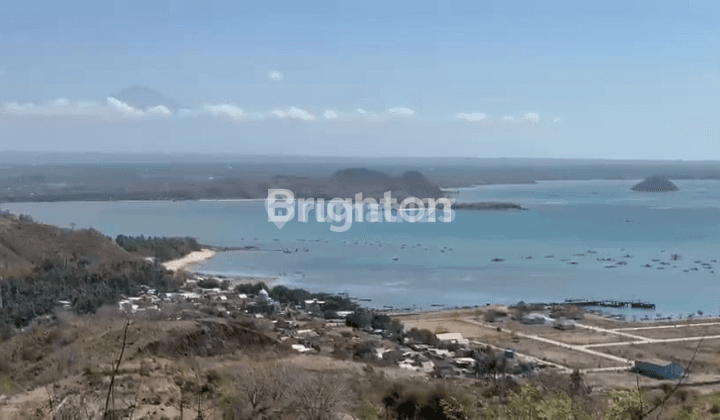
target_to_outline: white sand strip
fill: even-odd
[[[191,253],[187,255],[182,258],[165,262],[163,265],[167,270],[173,271],[177,271],[181,270],[190,265],[199,263],[203,261],[211,258],[215,256],[216,252],[212,250],[208,249],[203,249],[200,251],[196,251]]]

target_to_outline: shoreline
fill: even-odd
[[[187,267],[204,261],[210,259],[216,255],[216,251],[210,249],[204,248],[199,251],[195,251],[179,259],[169,261],[162,263],[163,267],[168,270],[174,272],[183,271]]]
[[[229,280],[233,287],[242,284],[253,284],[261,282],[265,283],[270,289],[281,284],[281,278],[276,276],[238,275],[195,271],[190,269],[192,265],[195,265],[213,258],[220,252],[240,252],[258,250],[254,247],[236,247],[238,248],[206,246],[199,251],[193,252],[179,259],[172,260],[162,263],[165,269],[176,273],[182,271],[196,278],[212,277],[222,280]]]
[[[168,270],[174,272],[184,272],[200,279],[209,277],[221,280],[229,280],[233,287],[242,284],[253,284],[261,282],[272,288],[280,285],[289,286],[283,276],[273,275],[231,273],[223,272],[207,272],[192,270],[190,267],[213,258],[220,252],[238,252],[261,251],[255,247],[217,247],[210,245],[203,245],[202,250],[193,252],[179,259],[168,261],[161,264]],[[654,325],[666,323],[673,323],[682,321],[689,322],[705,322],[713,320],[720,320],[720,313],[710,313],[701,315],[695,314],[688,316],[683,316],[679,314],[674,314],[668,317],[658,318],[651,316],[645,319],[627,314],[620,316],[611,311],[607,312],[585,309],[583,305],[579,305],[585,314],[620,324],[635,324]],[[398,315],[440,313],[448,311],[484,309],[487,305],[439,305],[435,308],[420,308],[407,311],[397,307],[374,308],[374,309]],[[571,304],[571,302],[561,302],[553,305]],[[637,315],[645,315],[645,311],[640,311]],[[646,315],[656,315],[655,311]],[[370,305],[363,305],[371,309]],[[318,294],[323,290],[317,290]],[[507,306],[513,306],[510,302]]]

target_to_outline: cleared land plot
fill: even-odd
[[[503,332],[498,332],[494,328],[469,324],[462,321],[463,316],[484,324],[484,318],[473,311],[464,311],[459,313],[434,313],[430,316],[416,316],[399,317],[411,326],[428,329],[434,332],[458,332],[471,339],[503,348],[511,348],[519,352],[544,360],[573,368],[587,369],[611,367],[617,367],[620,363],[606,358],[511,334],[508,330],[552,340],[569,345],[601,344],[610,343],[628,343],[636,340],[620,335],[579,327],[574,330],[566,331],[557,330],[548,325],[527,325],[514,321],[487,325],[503,327]],[[613,321],[590,315],[582,321],[590,325],[609,329],[651,339],[666,339],[690,337],[700,337],[706,335],[720,335],[720,325],[711,325],[718,320],[685,320],[672,323],[638,323],[630,324]],[[592,347],[595,351],[632,360],[655,358],[670,360],[673,356],[678,360],[686,362],[691,358],[699,340],[683,342],[613,345],[605,347]],[[708,339],[704,340],[696,361],[696,375],[720,374],[720,339]],[[686,326],[686,324],[708,323],[704,326]],[[683,325],[677,328],[669,327],[675,325]],[[650,329],[646,327],[664,327]]]
[[[496,330],[489,329],[469,324],[460,320],[450,319],[437,320],[437,319],[422,319],[414,325],[414,328],[423,329],[427,329],[433,332],[446,332],[461,333],[466,338],[482,341],[482,338],[488,335],[493,335],[502,336],[507,335],[509,339],[509,334],[497,332]],[[415,322],[409,322],[410,326]]]
[[[399,320],[397,321],[406,322],[415,321],[419,319],[455,319],[480,316],[485,313],[485,309],[472,308],[474,309],[463,309],[439,311],[433,311],[410,313],[398,313],[388,314],[393,318]]]
[[[559,330],[547,324],[543,325],[527,325],[517,322],[507,322],[506,328],[518,332],[535,335],[568,344],[579,345],[607,343],[618,342],[633,341],[631,338],[615,334],[595,331],[589,329],[578,327],[573,330]]]
[[[511,348],[518,352],[525,354],[547,361],[562,365],[572,369],[576,368],[581,369],[586,369],[612,367],[616,367],[622,365],[619,362],[585,353],[526,338],[517,338],[513,339],[513,335],[507,334],[504,336],[494,336],[490,335],[480,338],[480,341],[500,347]]]
[[[641,360],[655,358],[669,361],[673,358],[678,361],[684,364],[689,363],[700,341],[689,341],[687,342],[637,344],[604,347],[594,349],[602,352],[634,360]],[[714,339],[710,340],[703,340],[694,363],[692,370],[698,374],[715,373],[720,373],[720,339]]]
[[[561,331],[554,329],[542,334],[537,334],[543,337],[555,340],[569,344],[580,345],[633,341],[631,338],[610,333],[599,332],[581,328],[577,328],[572,331]]]
[[[603,367],[615,367],[621,364],[615,361],[542,342],[526,338],[522,338],[504,331],[500,333],[496,330],[466,323],[460,320],[449,319],[443,320],[422,319],[413,326],[419,329],[427,329],[431,331],[441,331],[461,333],[464,337],[503,348],[511,348],[518,352],[544,360],[573,368],[585,369]],[[409,323],[415,323],[416,319]]]

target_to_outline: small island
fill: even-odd
[[[648,177],[644,180],[631,188],[632,191],[645,192],[661,192],[678,191],[678,187],[666,177],[656,175]]]

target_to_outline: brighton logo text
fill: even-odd
[[[307,223],[310,219],[310,212],[314,211],[316,221],[320,223],[331,223],[330,230],[334,232],[345,232],[352,226],[353,222],[386,223],[408,222],[432,223],[438,221],[445,223],[451,222],[454,218],[454,212],[451,207],[455,200],[451,198],[429,198],[421,199],[414,197],[407,197],[398,204],[397,199],[393,198],[391,192],[386,192],[379,202],[373,198],[363,198],[362,193],[356,194],[354,199],[334,198],[330,200],[310,198],[296,200],[292,191],[285,189],[269,189],[267,198],[265,202],[269,221],[274,223],[279,229],[297,216],[297,221]],[[442,210],[438,211],[440,206]]]

